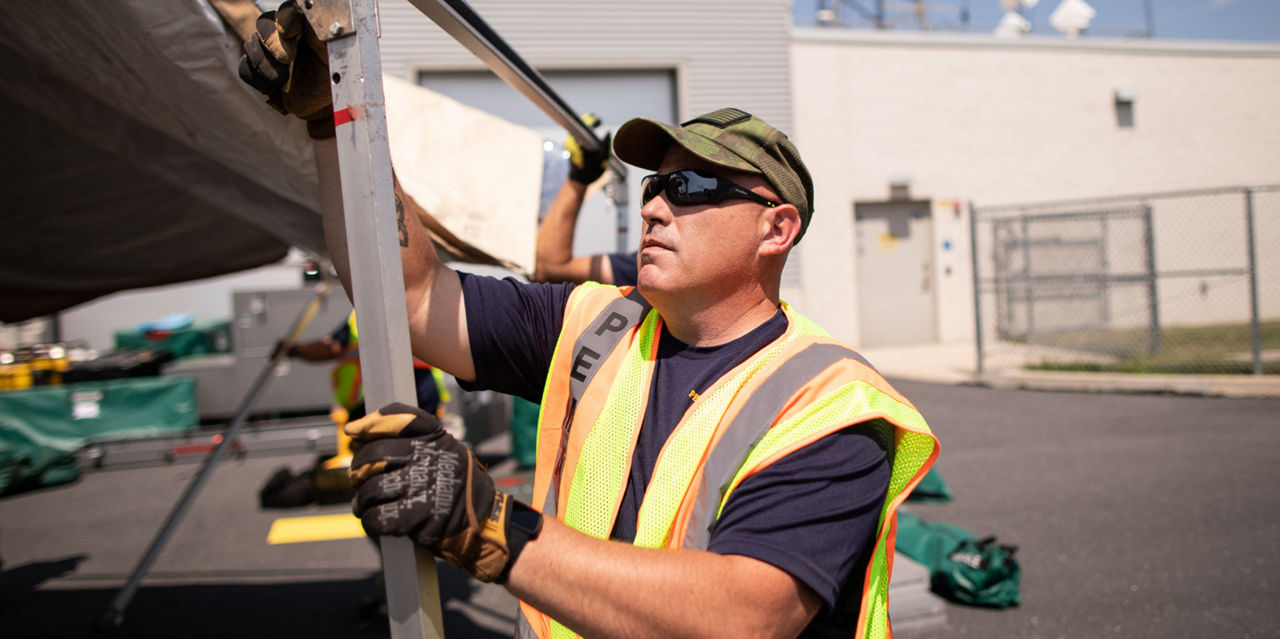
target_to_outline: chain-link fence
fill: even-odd
[[[972,226],[979,367],[983,371],[1014,367],[1066,370],[1165,373],[1229,373],[1280,374],[1280,185],[1207,190],[1025,205],[973,208]]]

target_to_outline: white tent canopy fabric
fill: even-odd
[[[236,76],[241,43],[204,0],[120,1],[64,0],[54,3],[0,2],[0,16],[8,27],[0,35],[0,106],[5,114],[0,133],[10,146],[2,161],[4,214],[0,218],[0,321],[11,322],[47,314],[120,290],[186,281],[250,268],[280,260],[291,246],[323,254],[312,146],[301,121],[278,114]],[[453,253],[526,267],[531,264],[542,166],[541,140],[537,135],[404,82],[387,80],[388,112],[396,170],[409,194],[440,220],[434,235]]]

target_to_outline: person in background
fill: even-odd
[[[603,175],[610,161],[611,134],[606,134],[598,151],[585,151],[571,135],[565,138],[564,145],[569,154],[569,167],[568,176],[552,202],[539,226],[535,242],[535,266],[532,279],[539,282],[578,282],[593,281],[606,284],[631,285],[635,283],[637,253],[633,251],[573,257],[572,247],[577,221],[589,186]],[[582,118],[588,127],[595,128],[601,123],[594,115],[588,114]]]
[[[330,334],[314,341],[295,343],[285,350],[285,356],[313,362],[337,361],[331,374],[334,404],[347,412],[342,423],[358,419],[366,414],[364,399],[358,347],[358,328],[353,310],[344,322]],[[444,418],[444,403],[450,399],[441,371],[416,358],[413,361],[417,406],[439,418]]]

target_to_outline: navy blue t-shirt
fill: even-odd
[[[628,253],[612,253],[607,256],[610,262],[613,282],[615,286],[627,286],[637,284],[638,271],[637,252],[633,251]]]
[[[804,634],[818,633],[850,574],[859,585],[867,564],[890,472],[886,453],[871,432],[878,424],[853,425],[790,454],[742,482],[729,499],[710,538],[708,550],[716,553],[746,555],[778,567],[807,585],[825,601],[827,607]],[[491,389],[539,402],[573,284],[529,284],[462,273],[462,286],[466,301],[467,322],[477,379],[471,384],[460,382],[467,389]],[[693,400],[690,391],[701,394],[722,375],[786,331],[787,317],[780,311],[768,321],[735,341],[712,347],[694,347],[681,343],[663,329],[651,393],[634,455],[631,472],[612,538],[633,541],[638,510],[661,447]]]

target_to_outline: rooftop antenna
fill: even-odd
[[[1049,21],[1052,26],[1069,38],[1074,38],[1085,32],[1096,15],[1096,11],[1084,0],[1063,0],[1050,16]]]

